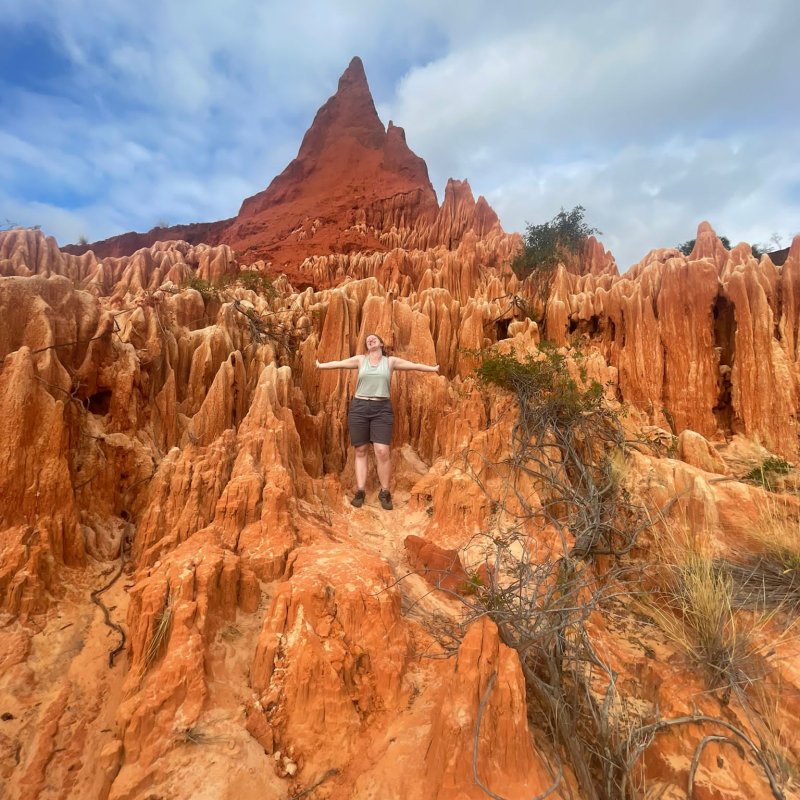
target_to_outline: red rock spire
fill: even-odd
[[[329,140],[346,136],[352,137],[364,147],[375,149],[382,147],[386,134],[384,127],[378,116],[361,59],[355,56],[339,80],[337,91],[318,111],[311,126],[305,134],[298,155],[299,160],[311,158],[320,154]]]
[[[226,244],[235,249],[244,263],[266,260],[274,271],[286,271],[298,285],[303,285],[308,276],[293,272],[310,256],[340,253],[386,251],[395,247],[456,247],[469,230],[481,238],[500,228],[498,219],[482,197],[476,203],[467,183],[450,183],[441,211],[424,161],[409,148],[403,129],[390,122],[386,129],[378,116],[361,59],[354,56],[339,79],[336,91],[319,109],[304,136],[297,155],[266,189],[244,200],[236,218],[203,225],[183,226],[118,237],[92,246],[97,255],[120,255],[165,239],[183,238],[191,243]]]

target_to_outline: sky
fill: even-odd
[[[800,35],[800,4],[793,0],[672,0],[668,3],[616,0],[514,1],[408,0],[402,5],[387,2],[235,0],[0,0],[5,45],[0,50],[0,225],[38,225],[62,244],[166,224],[210,221],[235,216],[243,199],[263,189],[294,157],[317,109],[335,92],[339,77],[355,54],[362,58],[380,118],[404,127],[409,146],[426,161],[439,200],[449,177],[469,180],[475,195],[484,194],[506,230],[520,232],[578,204],[623,271],[653,248],[674,246],[694,237],[699,221],[707,220],[732,242],[767,243],[775,233],[784,247],[800,229],[800,78],[796,50]]]

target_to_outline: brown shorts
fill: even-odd
[[[389,445],[392,438],[394,417],[390,399],[368,400],[352,397],[348,413],[348,421],[351,443],[355,446],[360,446],[371,442]]]

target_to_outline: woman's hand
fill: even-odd
[[[321,365],[319,361],[317,360],[316,359],[315,364],[316,368],[320,368]]]
[[[438,364],[437,364],[433,366],[433,371],[438,374],[440,368]]]

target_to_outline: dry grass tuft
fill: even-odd
[[[198,726],[194,725],[187,728],[180,732],[180,737],[185,743],[196,745],[205,745],[217,743],[224,743],[229,741],[228,737],[210,734]]]
[[[754,547],[736,553],[727,565],[734,584],[734,602],[738,607],[754,609],[784,609],[793,614],[800,608],[800,510],[789,502],[771,501],[764,506],[750,534]]]
[[[687,549],[682,560],[670,566],[666,573],[666,578],[656,591],[654,600],[646,603],[647,612],[674,643],[705,670],[709,688],[744,689],[765,676],[764,660],[761,656],[762,645],[757,634],[768,623],[770,615],[747,619],[737,612],[734,600],[734,582],[729,572],[712,559],[692,549]]]
[[[168,592],[166,597],[165,604],[154,627],[152,638],[145,654],[144,662],[145,666],[145,670],[149,670],[161,654],[164,646],[168,640],[172,624],[173,610],[171,597]]]

